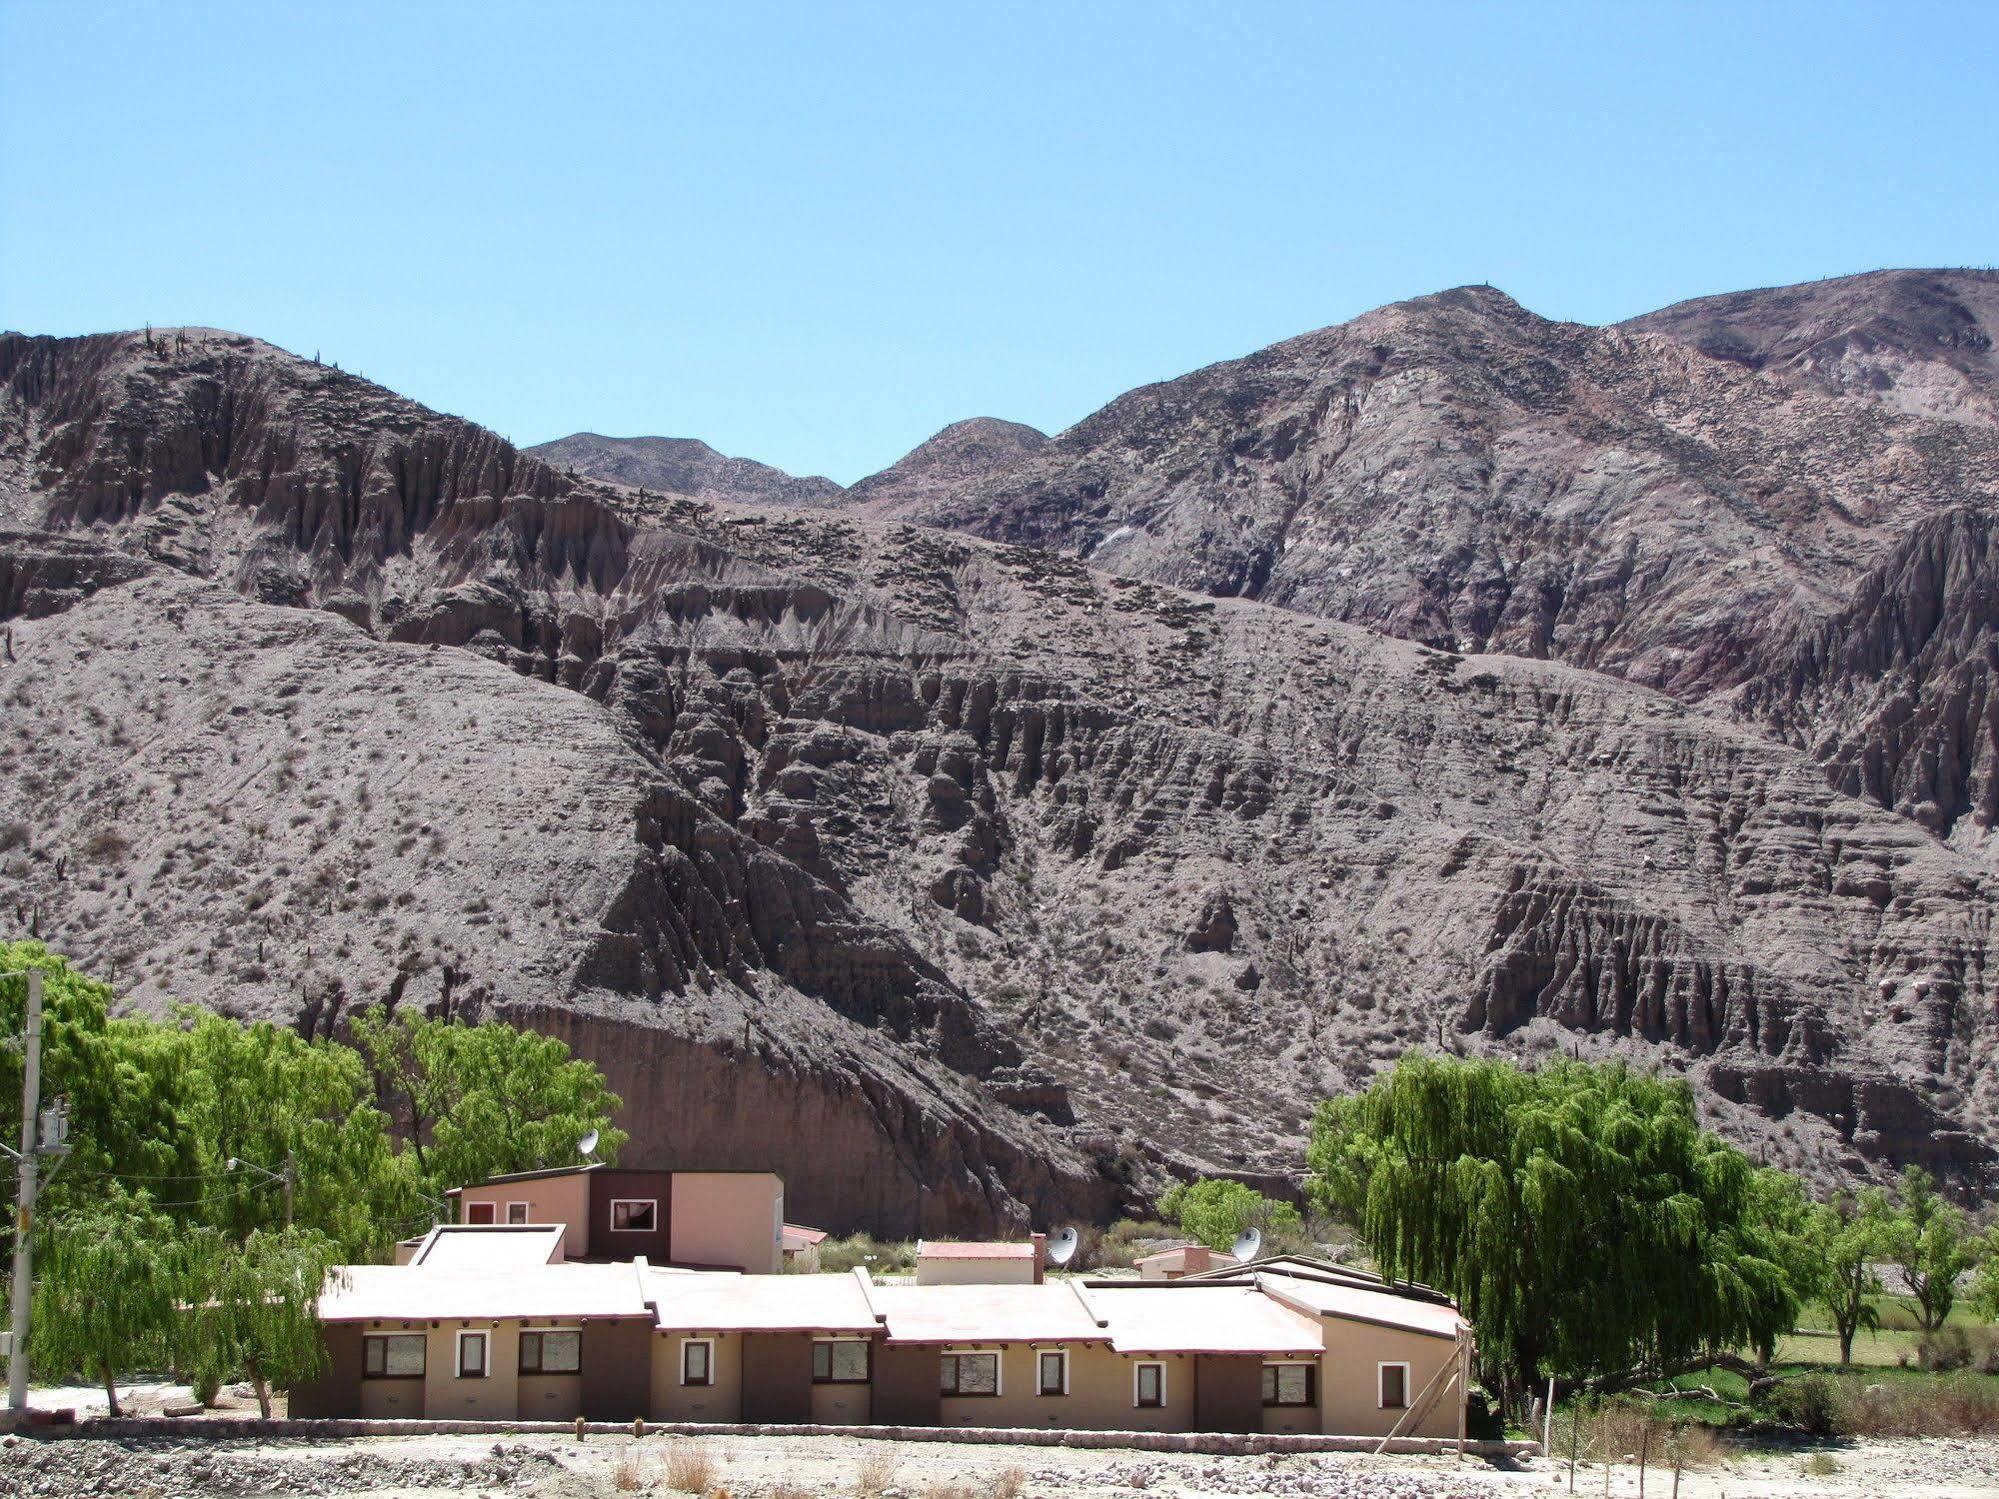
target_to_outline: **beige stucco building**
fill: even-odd
[[[477,1229],[451,1230],[419,1264],[353,1267],[331,1282],[320,1306],[331,1356],[325,1376],[292,1392],[293,1414],[561,1419],[962,1426],[1129,1431],[1241,1431],[1446,1437],[1459,1436],[1471,1331],[1446,1298],[1319,1262],[1284,1257],[1172,1282],[1088,1280],[880,1285],[864,1272],[771,1276],[626,1262],[548,1261],[548,1237],[494,1229],[483,1246]]]

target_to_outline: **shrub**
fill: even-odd
[[[665,1459],[663,1481],[668,1488],[691,1494],[705,1494],[713,1482],[719,1467],[712,1453],[704,1447],[689,1443],[680,1443],[670,1449]]]
[[[621,1492],[637,1492],[652,1488],[654,1481],[644,1456],[637,1451],[628,1450],[622,1454],[613,1470],[611,1482],[614,1488]]]
[[[818,1246],[818,1265],[821,1272],[844,1273],[863,1265],[875,1272],[889,1272],[913,1269],[915,1259],[914,1245],[907,1241],[879,1241],[863,1231],[842,1239],[827,1239]]]
[[[1942,1372],[1963,1369],[1972,1362],[1972,1344],[1966,1329],[1956,1324],[1946,1324],[1919,1337],[1916,1346],[1916,1360],[1920,1367],[1931,1372]]]
[[[1024,1469],[1016,1465],[1012,1465],[991,1476],[984,1486],[988,1499],[1020,1499],[1026,1486],[1027,1476]]]
[[[1848,1403],[1838,1382],[1823,1374],[1810,1374],[1775,1385],[1766,1395],[1766,1405],[1775,1419],[1815,1436],[1828,1437],[1844,1434]]]
[[[877,1448],[864,1454],[857,1464],[855,1485],[857,1494],[863,1499],[877,1499],[893,1480],[900,1466],[900,1458],[891,1449]]]

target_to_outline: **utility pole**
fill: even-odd
[[[38,967],[26,971],[27,995],[25,1028],[21,1139],[18,1161],[18,1199],[13,1264],[9,1381],[9,1409],[19,1413],[27,1408],[29,1367],[27,1347],[30,1319],[32,1276],[32,1227],[37,1181],[39,1092],[43,1002],[43,973]]]

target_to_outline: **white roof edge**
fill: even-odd
[[[878,1307],[873,1296],[874,1284],[865,1266],[857,1263],[851,1273],[859,1285],[864,1303],[876,1323],[886,1327],[887,1313]]]
[[[1085,1294],[1081,1281],[1072,1277],[1066,1281],[1085,1313],[1099,1330],[1109,1328],[1108,1319],[1102,1317],[1092,1305]]]

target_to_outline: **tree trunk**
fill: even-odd
[[[121,1413],[115,1383],[115,1371],[111,1360],[107,1357],[101,1360],[101,1371],[108,1402],[108,1415],[113,1418],[119,1417]]]
[[[1852,1363],[1851,1351],[1854,1338],[1854,1330],[1842,1326],[1839,1332],[1840,1356],[1841,1367],[1849,1367]]]
[[[246,1370],[252,1383],[258,1403],[261,1417],[266,1420],[272,1419],[272,1408],[269,1387],[257,1360],[246,1360]]]

